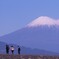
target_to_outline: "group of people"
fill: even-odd
[[[9,45],[6,45],[6,53],[9,54],[9,49],[13,55],[14,53],[14,47],[12,46],[9,47]],[[19,46],[18,47],[18,54],[20,54],[20,50],[21,50]]]

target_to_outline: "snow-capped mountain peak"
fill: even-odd
[[[59,20],[53,19],[49,17],[45,16],[40,16],[42,17],[39,17],[27,25],[29,27],[41,26],[42,24],[42,26],[46,25],[50,27],[51,26],[59,26]]]

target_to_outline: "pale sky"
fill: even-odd
[[[22,28],[23,27],[27,24],[35,19],[40,16],[47,16],[55,19],[59,19],[59,0],[0,0],[0,36],[3,35],[7,34]]]

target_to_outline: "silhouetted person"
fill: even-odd
[[[12,54],[14,54],[14,47],[12,45],[11,48],[10,47]]]
[[[19,46],[18,47],[18,54],[20,54],[20,50],[21,50]]]
[[[6,45],[6,53],[9,54],[9,45]]]

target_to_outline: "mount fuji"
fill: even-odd
[[[27,47],[32,48],[42,49],[47,51],[58,52],[59,54],[59,20],[57,19],[58,20],[54,19],[53,19],[49,17],[45,16],[41,16],[39,17],[25,26],[25,27],[12,33],[5,35],[1,37],[0,36],[0,41],[2,41],[8,43],[18,44],[18,45]]]

